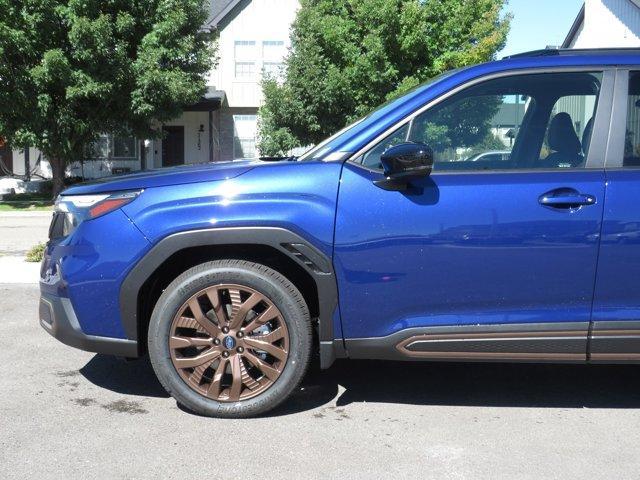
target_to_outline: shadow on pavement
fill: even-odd
[[[290,398],[269,415],[274,416],[285,415],[310,410],[330,403],[338,394],[338,385],[345,389],[335,402],[340,406],[362,402],[422,405],[559,408],[640,408],[640,366],[628,365],[567,365],[533,364],[429,363],[415,363],[342,360],[326,371],[312,371]],[[79,372],[95,385],[123,394],[159,397],[168,396],[158,381],[147,358],[132,362],[124,362],[108,356],[96,355]]]
[[[338,383],[346,389],[336,403],[341,406],[356,402],[376,402],[421,405],[528,407],[577,408],[640,408],[640,384],[637,380],[640,368],[633,365],[563,365],[539,364],[424,363],[341,361],[319,378],[323,382]]]
[[[90,382],[98,386],[121,394],[154,397],[170,397],[157,379],[147,356],[136,361],[127,361],[111,356],[97,354],[83,367],[78,371]]]

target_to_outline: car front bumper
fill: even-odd
[[[124,357],[139,357],[138,343],[133,340],[98,336],[85,334],[81,329],[70,299],[47,294],[43,292],[40,297],[39,312],[40,325],[50,334],[64,344],[87,351]]]

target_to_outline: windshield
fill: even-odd
[[[402,104],[410,98],[420,93],[427,88],[459,71],[460,69],[449,71],[435,77],[428,82],[420,85],[399,97],[386,102],[367,115],[352,123],[309,150],[299,157],[298,161],[304,161],[321,159],[340,145],[343,144],[343,140],[350,136],[353,130],[357,129],[360,130],[365,127],[370,123],[378,119],[389,111],[394,109],[398,105]],[[340,160],[343,154],[352,152],[340,152],[341,154],[329,160]]]

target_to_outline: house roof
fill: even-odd
[[[575,38],[581,27],[584,22],[585,14],[585,4],[583,4],[570,29],[568,33],[561,46],[561,48],[570,48],[571,44]],[[627,0],[632,4],[640,9],[640,0]]]
[[[210,5],[210,13],[209,18],[205,24],[209,27],[217,27],[220,22],[243,0],[211,0]]]
[[[224,91],[218,90],[211,86],[208,86],[206,92],[200,100],[196,104],[188,106],[183,110],[186,112],[205,112],[214,111],[220,108],[223,103],[224,103],[226,95]]]
[[[585,11],[585,5],[583,4],[569,31],[563,42],[561,46],[563,48],[569,48],[584,21]]]

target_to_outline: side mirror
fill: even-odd
[[[431,172],[434,162],[432,149],[427,145],[423,143],[418,143],[409,142],[396,145],[389,148],[383,153],[380,159],[383,167],[384,179],[374,181],[374,184],[385,190],[398,191],[406,190],[410,181],[420,178],[429,176]]]

